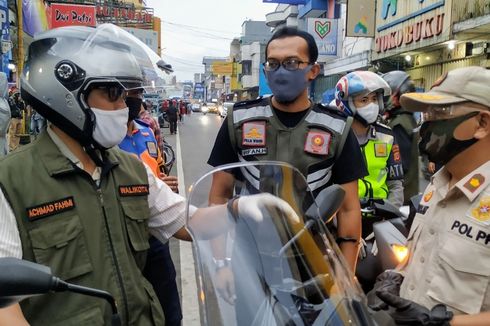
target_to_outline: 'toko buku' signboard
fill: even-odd
[[[376,60],[391,56],[400,54],[415,50],[443,42],[448,40],[450,36],[451,14],[451,0],[379,0],[377,2],[374,50],[371,59]]]
[[[50,22],[50,28],[55,28],[59,27],[77,25],[92,26],[96,26],[96,11],[95,6],[91,5],[77,5],[71,4],[51,3],[50,14],[51,15]]]
[[[435,16],[433,16],[420,20],[402,28],[395,30],[383,36],[377,37],[375,40],[375,51],[378,53],[401,47],[409,44],[440,35],[443,31],[444,23],[444,12]]]

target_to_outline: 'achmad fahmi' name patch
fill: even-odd
[[[73,209],[75,208],[75,203],[73,197],[65,198],[46,203],[41,204],[33,207],[27,208],[27,216],[30,221],[32,221],[49,216]]]

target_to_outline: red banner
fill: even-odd
[[[95,6],[87,5],[78,5],[68,4],[52,3],[50,7],[50,28],[55,28],[65,26],[81,25],[88,26],[96,26],[96,10]]]

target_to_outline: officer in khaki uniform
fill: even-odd
[[[423,195],[409,235],[409,257],[400,269],[401,276],[388,271],[375,286],[377,296],[392,307],[391,314],[399,324],[442,325],[488,325],[490,321],[490,131],[490,71],[480,67],[468,67],[454,70],[442,76],[428,93],[406,93],[401,98],[401,105],[411,111],[421,111],[427,113],[427,120],[421,127],[419,149],[429,156],[429,160],[445,166],[434,175]],[[383,307],[378,302],[372,306]]]

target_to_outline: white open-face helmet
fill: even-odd
[[[355,117],[357,114],[357,110],[352,103],[352,99],[356,96],[363,94],[368,94],[372,92],[378,92],[378,102],[381,112],[383,108],[383,97],[391,94],[391,90],[388,84],[378,75],[369,71],[354,71],[340,78],[336,85],[335,98],[337,107],[348,115]]]
[[[159,68],[163,61],[143,43],[126,31],[112,24],[102,24],[95,28],[80,26],[61,27],[38,34],[29,47],[27,57],[21,77],[21,97],[49,121],[86,147],[102,148],[92,137],[95,124],[95,115],[86,102],[89,92],[95,87],[109,87],[116,92],[123,92],[144,86],[151,79],[161,78],[163,73]]]

